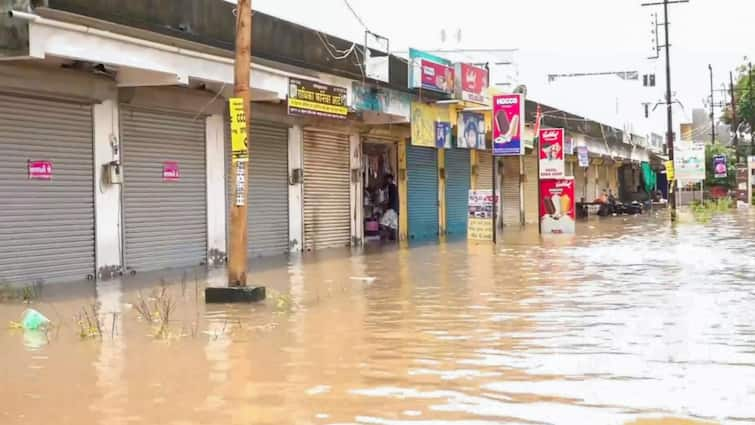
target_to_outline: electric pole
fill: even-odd
[[[732,122],[732,128],[734,129],[733,142],[735,149],[736,163],[739,164],[740,156],[739,150],[738,133],[737,107],[735,89],[733,79],[733,74],[730,70],[730,92],[731,100]]]
[[[710,108],[711,130],[711,144],[715,144],[716,138],[715,130],[716,131],[714,106],[714,96],[713,73],[713,69],[711,64],[709,64],[710,78]]]
[[[232,182],[231,186],[232,200],[230,219],[230,235],[228,271],[228,283],[230,287],[245,287],[247,283],[248,253],[248,173],[249,164],[248,155],[249,129],[251,119],[250,84],[252,16],[251,0],[237,0],[237,13],[235,47],[234,86],[234,97],[240,99],[243,104],[243,116],[247,142],[246,153],[234,152],[233,164],[231,172]]]
[[[663,5],[664,11],[664,26],[665,38],[664,42],[666,62],[666,95],[667,117],[667,142],[669,154],[669,159],[673,164],[674,158],[674,143],[673,120],[671,74],[671,70],[669,26],[668,8],[669,4],[688,3],[690,0],[663,0],[663,2],[651,3],[643,3],[642,7]],[[674,195],[670,197],[671,217],[672,221],[676,221],[676,212],[677,208],[676,197],[676,191],[677,183],[675,179],[672,183],[671,193]]]

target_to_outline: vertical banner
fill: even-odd
[[[519,156],[524,155],[525,147],[522,138],[524,131],[525,116],[524,105],[524,96],[520,94],[496,95],[493,101],[493,152],[494,156]]]
[[[235,198],[234,203],[236,207],[243,207],[246,203],[246,188],[245,184],[246,178],[246,163],[249,157],[248,152],[248,140],[247,123],[244,108],[243,98],[229,98],[229,104],[232,151],[232,168],[235,173]]]
[[[458,117],[457,130],[457,142],[456,147],[461,148],[485,150],[485,142],[486,128],[484,116],[483,114],[471,112],[460,112]]]
[[[672,161],[666,161],[665,164],[665,168],[667,176],[667,181],[670,183],[674,181],[676,177],[675,173],[674,162]]]
[[[489,241],[493,241],[493,210],[497,204],[497,196],[493,197],[493,190],[469,190],[468,209],[469,209],[468,224],[468,239],[472,240]]]
[[[574,234],[576,230],[575,185],[574,178],[570,178],[540,180],[540,224],[542,234]]]
[[[714,174],[715,178],[728,178],[728,172],[727,157],[724,155],[718,155],[713,158],[713,166]]]
[[[452,128],[450,122],[436,121],[435,126],[436,147],[439,149],[448,149],[452,148]]]
[[[541,129],[539,135],[540,179],[546,179],[561,178],[565,176],[564,143],[564,129]]]
[[[586,168],[590,167],[589,166],[589,151],[587,146],[581,146],[577,147],[577,153],[578,157],[579,167]]]

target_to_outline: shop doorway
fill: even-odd
[[[362,157],[363,199],[364,234],[363,239],[366,244],[394,243],[398,240],[400,203],[396,173],[398,168],[398,145],[396,141],[386,140],[364,139],[362,145],[363,153]]]

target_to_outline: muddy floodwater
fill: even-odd
[[[206,306],[201,298],[204,284],[224,281],[224,270],[182,271],[98,283],[45,287],[31,305],[55,322],[48,332],[25,332],[14,325],[28,306],[16,301],[0,303],[0,425],[306,424],[466,424],[652,424],[755,423],[755,213],[739,212],[701,223],[687,221],[672,227],[658,217],[613,218],[579,223],[578,237],[541,240],[531,231],[507,231],[498,245],[452,242],[403,249],[387,248],[355,252],[335,250],[289,259],[253,260],[251,281],[267,285],[269,300],[253,306]],[[161,306],[168,305],[168,319],[163,321]]]

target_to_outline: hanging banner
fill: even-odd
[[[478,149],[485,150],[485,142],[486,128],[484,116],[483,114],[471,112],[459,112],[457,127],[457,148]]]
[[[693,183],[705,180],[705,145],[701,143],[690,143],[680,142],[675,145],[674,164],[676,179],[683,183]]]
[[[233,157],[239,159],[248,159],[248,140],[247,126],[244,108],[243,99],[241,98],[235,97],[229,99],[230,127],[232,150]]]
[[[411,108],[411,133],[412,135],[411,144],[415,146],[436,147],[437,140],[436,137],[436,122],[448,122],[449,117],[447,108],[419,102],[413,102]]]
[[[455,97],[460,100],[470,102],[486,105],[489,105],[490,99],[487,93],[489,86],[488,70],[468,64],[462,63],[455,65]]]
[[[410,49],[409,54],[410,58],[409,75],[409,88],[420,88],[450,95],[454,94],[455,72],[452,62],[431,54],[414,49]]]
[[[53,170],[51,161],[43,160],[31,161],[31,160],[27,162],[27,168],[28,176],[29,180],[52,180]]]
[[[496,156],[520,156],[524,154],[525,148],[522,138],[524,134],[524,122],[525,114],[524,107],[525,103],[523,95],[519,94],[511,94],[509,95],[499,95],[494,97],[493,102],[493,154]]]
[[[540,224],[542,234],[572,234],[576,232],[575,182],[573,176],[568,178],[556,179],[540,180]]]
[[[178,162],[172,161],[167,161],[163,163],[163,169],[162,176],[164,182],[175,182],[180,180],[180,173],[179,166]]]
[[[669,182],[673,182],[676,178],[674,166],[674,162],[672,161],[665,161],[665,167],[666,171],[667,179]]]
[[[728,178],[728,170],[727,157],[724,155],[718,155],[713,157],[713,166],[714,174],[715,178]]]
[[[347,89],[342,87],[333,86],[316,82],[293,78],[289,78],[288,107],[288,114],[298,116],[312,116],[339,119],[346,119],[348,114],[347,99]]]
[[[574,141],[573,137],[565,137],[564,146],[564,154],[567,155],[574,155]]]
[[[450,122],[436,121],[435,125],[436,147],[440,149],[448,149],[452,148],[452,127]]]
[[[587,146],[578,146],[577,149],[577,153],[579,165],[579,167],[586,168],[590,167],[589,166],[589,151]]]
[[[564,129],[541,129],[539,135],[540,179],[546,179],[561,178],[565,176],[564,143]]]
[[[493,210],[497,202],[497,197],[493,197],[493,190],[469,190],[468,209],[469,209],[468,222],[468,239],[472,240],[493,241]]]

